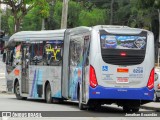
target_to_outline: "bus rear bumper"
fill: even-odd
[[[111,100],[116,99],[131,100],[140,100],[144,101],[142,100],[152,101],[154,97],[154,91],[153,89],[149,90],[147,87],[139,88],[113,88],[103,87],[98,85],[97,87],[96,85],[96,88],[89,87],[89,99],[113,99]]]

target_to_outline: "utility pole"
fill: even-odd
[[[45,20],[46,19],[42,18],[42,25],[41,30],[45,30]]]
[[[63,0],[63,6],[62,11],[61,24],[61,29],[63,29],[67,28],[67,23],[68,9],[68,4],[69,0]]]
[[[1,24],[2,26],[1,21],[2,14],[1,11],[2,13],[1,5],[0,3],[0,31],[1,29]]]
[[[160,43],[160,9],[158,9],[159,21],[159,37],[158,44]],[[158,67],[160,67],[159,65],[160,63],[160,51],[159,44],[158,47]]]

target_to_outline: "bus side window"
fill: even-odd
[[[90,43],[90,36],[85,36],[84,39],[84,56],[85,66],[88,66],[89,64],[89,57]]]
[[[50,41],[50,43],[46,43],[45,47],[44,45],[45,52],[44,52],[46,57],[44,58],[46,65],[54,66],[58,66],[62,65],[62,57],[63,53],[62,55],[63,49],[63,42],[61,41],[57,42],[59,41]]]
[[[29,50],[29,54],[28,57],[30,61],[29,61],[31,65],[38,65],[36,64],[41,65],[43,65],[43,43],[39,42],[41,43],[32,43],[30,46],[28,52]]]

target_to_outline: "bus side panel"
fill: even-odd
[[[10,67],[11,66],[6,66],[6,71],[5,75],[7,88],[7,92],[11,92],[14,93],[14,85],[16,78],[18,80],[20,81],[18,81],[21,86],[21,82],[21,80],[20,82],[21,76],[21,66],[16,66],[16,68],[15,68],[11,71],[10,72],[8,71]],[[21,89],[21,88],[20,86],[20,91]]]
[[[51,88],[52,93],[52,97],[61,98],[61,67],[59,66],[54,66],[56,67],[50,66],[30,66],[30,74],[29,78],[30,78],[29,86],[30,92],[29,97],[34,98],[44,98],[44,87],[46,86],[44,86],[46,81],[49,81]]]

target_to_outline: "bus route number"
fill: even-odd
[[[133,73],[143,73],[143,68],[142,67],[138,67],[135,69],[133,69]]]

